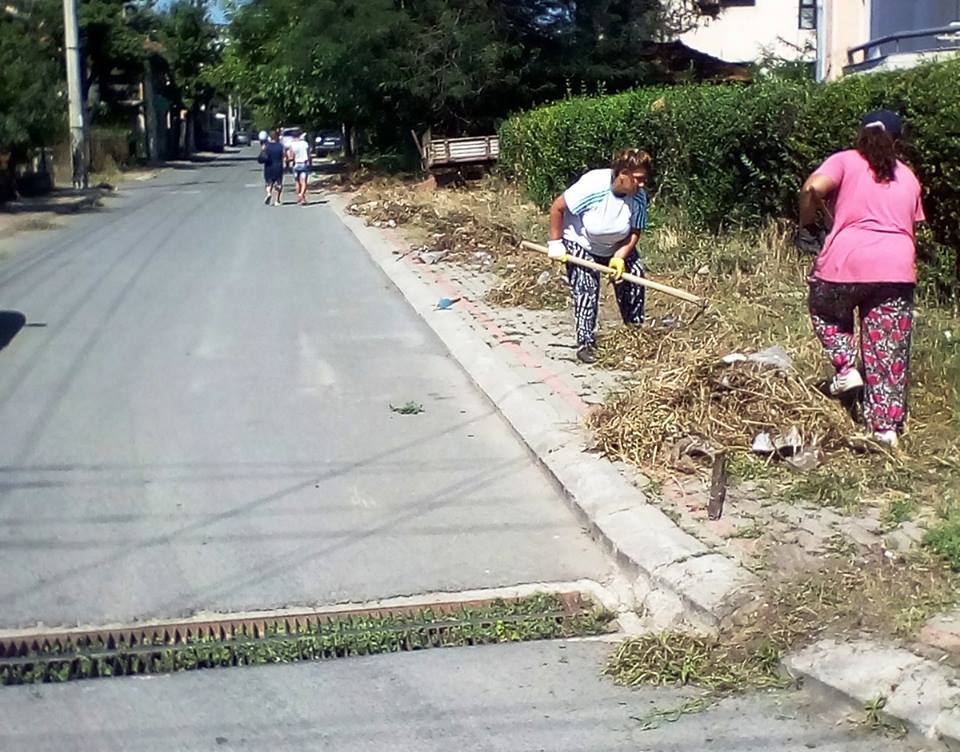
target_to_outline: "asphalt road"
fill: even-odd
[[[706,711],[656,721],[656,711],[674,711],[698,695],[690,690],[619,688],[600,674],[608,645],[580,642],[555,642],[439,650],[317,663],[208,671],[160,677],[122,679],[0,689],[0,749],[21,752],[224,752],[248,750],[259,752],[449,752],[453,750],[493,752],[836,752],[892,752],[910,747],[850,723],[851,712],[837,707],[826,709],[802,692],[762,692],[729,699]]]
[[[513,434],[321,199],[310,206],[263,207],[259,168],[250,153],[165,172],[154,180],[125,184],[104,210],[74,217],[59,231],[18,235],[0,269],[0,309],[21,311],[29,322],[0,353],[0,627],[95,623],[187,614],[200,609],[239,610],[360,600],[413,593],[608,576],[608,564]],[[401,415],[390,409],[412,401],[424,406],[420,415]]]
[[[167,172],[155,180],[129,185],[102,211],[76,216],[60,231],[21,235],[0,250],[0,366],[0,628],[172,617],[202,609],[258,609],[520,583],[608,577],[611,569],[513,435],[326,206],[268,208],[260,204],[259,170],[250,155]],[[885,752],[909,747],[850,727],[843,708],[821,709],[803,692],[755,693],[643,730],[657,709],[674,710],[695,695],[690,690],[618,688],[600,673],[609,645],[574,641],[440,650],[315,663],[0,688],[0,752],[174,752],[182,750],[410,751],[686,752],[691,749],[725,752]],[[412,400],[425,406],[422,415],[399,415],[389,408]]]

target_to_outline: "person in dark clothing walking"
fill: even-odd
[[[275,191],[274,206],[280,206],[284,171],[284,150],[279,138],[279,132],[275,130],[271,134],[271,138],[262,148],[259,159],[263,165],[265,188],[264,205],[270,205],[272,195]]]
[[[647,200],[644,188],[652,159],[645,151],[627,148],[616,154],[609,168],[589,171],[554,200],[550,210],[550,237],[548,245],[550,257],[564,262],[569,254],[606,265],[613,270],[615,293],[623,322],[629,324],[642,324],[646,291],[642,286],[618,283],[625,272],[644,277],[644,269],[636,249],[640,234],[647,222]],[[574,300],[578,360],[592,364],[596,359],[595,345],[600,289],[600,273],[572,264],[567,264],[567,274]]]

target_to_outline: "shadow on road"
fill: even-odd
[[[158,166],[175,170],[193,170],[211,167],[221,167],[232,166],[238,163],[253,161],[258,153],[254,150],[231,150],[221,155],[198,154],[183,160],[174,160],[162,163]]]
[[[63,214],[69,214],[84,210],[95,209],[98,202],[109,193],[99,188],[88,189],[56,189],[47,194],[34,197],[25,197],[18,200],[0,203],[0,215],[15,215],[28,213]]]
[[[6,310],[0,310],[0,350],[3,350],[13,339],[26,323],[26,318],[24,314],[18,311]]]

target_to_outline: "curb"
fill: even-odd
[[[397,240],[386,231],[367,226],[363,219],[345,212],[350,199],[341,194],[329,193],[330,207],[425,323],[436,334],[477,387],[489,398],[593,534],[615,558],[631,581],[636,608],[644,608],[651,628],[661,629],[687,623],[699,629],[713,630],[753,599],[761,581],[733,560],[709,549],[701,542],[680,529],[605,459],[587,454],[576,428],[588,408],[578,395],[527,351],[517,345],[467,299],[449,311],[434,310],[440,294],[460,298],[457,286],[430,267],[417,268],[406,258],[398,261]],[[491,332],[500,345],[489,347],[471,325],[471,320]]]
[[[825,639],[785,658],[782,663],[790,674],[804,680],[805,685],[820,689],[833,696],[840,696],[862,709],[882,700],[881,718],[902,723],[912,732],[921,736],[928,742],[938,743],[949,750],[960,750],[960,672],[940,662],[921,657],[904,648],[863,639],[847,641]]]

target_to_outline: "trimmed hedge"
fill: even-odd
[[[905,151],[924,188],[924,204],[932,232],[921,237],[923,249],[936,259],[924,267],[925,280],[940,296],[951,291],[960,275],[960,150],[960,59],[901,71],[852,76],[830,84],[771,79],[747,85],[709,84],[641,88],[613,96],[571,98],[510,118],[500,127],[501,166],[518,181],[533,200],[544,206],[585,170],[606,165],[613,151],[629,145],[648,149],[654,158],[653,188],[659,203],[683,211],[692,223],[715,231],[724,227],[755,224],[769,217],[796,216],[796,193],[804,177],[832,152],[851,147],[861,116],[871,109],[886,107],[904,114],[908,124]]]

